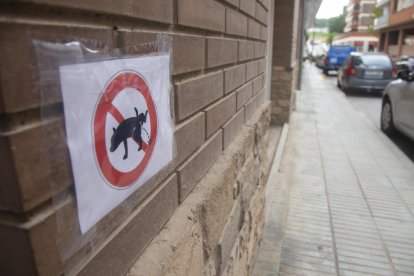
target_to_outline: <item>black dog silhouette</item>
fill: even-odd
[[[116,129],[114,127],[113,130],[114,132],[111,138],[111,143],[110,152],[114,152],[122,142],[124,143],[125,153],[122,160],[128,159],[128,151],[127,138],[131,138],[139,144],[138,152],[142,149],[142,145],[143,141],[141,134],[142,130],[142,125],[146,122],[148,110],[144,113],[138,114],[137,108],[134,108],[137,117],[133,117],[126,119],[120,123]]]

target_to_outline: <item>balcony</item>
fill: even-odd
[[[388,26],[389,20],[389,15],[384,15],[384,16],[377,18],[374,20],[374,28],[375,30]]]

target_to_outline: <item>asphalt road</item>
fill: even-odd
[[[367,93],[352,93],[346,97],[356,110],[357,110],[377,128],[380,129],[380,119],[382,100],[381,95],[377,94],[372,95]],[[391,138],[390,138],[393,143],[399,147],[406,155],[411,160],[414,162],[414,141],[412,141],[403,135],[402,134],[398,134]],[[343,93],[336,86],[337,81],[336,78],[337,77],[335,72],[331,72],[329,77],[324,76],[321,70],[321,77],[325,78],[332,86],[332,88],[339,93]]]

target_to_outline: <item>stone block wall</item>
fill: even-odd
[[[270,0],[121,0],[117,1],[5,0],[0,3],[0,53],[2,58],[0,72],[0,275],[124,275],[133,265],[133,270],[149,267],[148,276],[152,270],[167,274],[174,271],[197,275],[200,270],[205,273],[235,275],[248,271],[262,223],[263,184],[267,174],[266,165],[269,161],[264,157],[270,113],[269,106],[265,99],[264,85],[266,78],[266,50],[269,16]],[[172,38],[172,90],[174,101],[176,156],[172,163],[157,174],[104,218],[88,233],[81,235],[78,222],[72,171],[66,140],[61,95],[59,85],[51,86],[46,98],[41,98],[36,56],[31,41],[33,32],[40,39],[56,42],[69,42],[74,36],[92,48],[103,44],[110,49],[124,48],[156,40],[158,34],[170,34]],[[168,236],[164,250],[157,249],[164,234]],[[178,231],[169,232],[170,226]],[[49,140],[45,146],[45,134]],[[55,84],[60,82],[56,75]]]

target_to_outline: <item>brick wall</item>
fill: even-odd
[[[93,275],[124,275],[139,256],[148,257],[154,237],[159,237],[166,222],[173,223],[180,220],[182,213],[190,210],[195,222],[189,224],[194,233],[200,233],[197,264],[203,270],[225,271],[230,274],[237,274],[238,269],[248,269],[261,228],[262,188],[270,161],[266,158],[267,130],[270,116],[264,94],[267,34],[270,0],[182,0],[102,1],[23,0],[19,1],[2,1],[0,5],[0,53],[2,57],[0,70],[0,275],[51,275],[70,274]],[[159,33],[172,34],[172,73],[177,154],[173,162],[147,182],[136,192],[99,222],[96,228],[84,235],[80,234],[77,218],[71,166],[66,143],[62,101],[57,78],[43,100],[39,91],[36,59],[30,38],[33,32],[42,40],[65,42],[70,41],[69,37],[77,37],[93,49],[98,42],[112,48],[124,48],[144,42],[154,41]],[[211,202],[212,194],[200,188],[195,191],[199,183],[225,193],[222,203]],[[238,261],[236,254],[247,251],[244,263]],[[168,264],[175,254],[158,256]],[[232,171],[222,171],[216,167],[237,168]],[[46,147],[43,140],[46,134],[49,139]],[[229,154],[236,156],[231,159],[222,157]],[[194,256],[180,256],[188,261]],[[221,177],[227,177],[225,181],[216,181]],[[166,265],[159,272],[172,267]],[[189,249],[180,242],[180,248]]]

